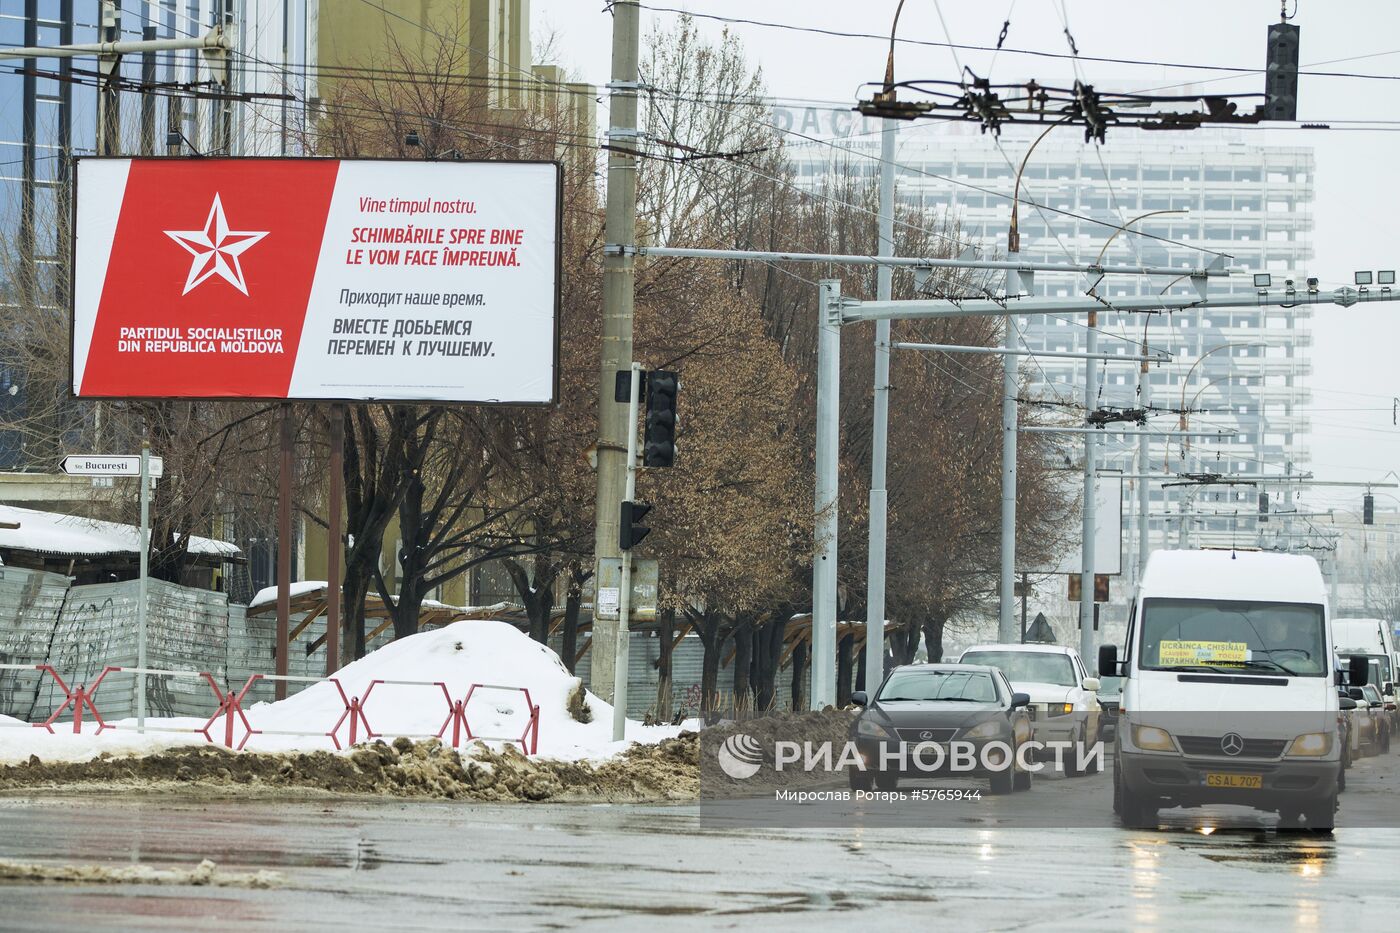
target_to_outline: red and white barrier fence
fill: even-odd
[[[208,742],[241,751],[253,735],[318,736],[328,737],[336,750],[342,750],[339,734],[348,721],[348,744],[356,745],[362,730],[364,740],[379,738],[383,733],[373,731],[365,709],[376,685],[438,688],[446,701],[447,717],[437,733],[412,734],[404,737],[443,739],[450,726],[452,730],[451,748],[473,740],[516,743],[526,756],[538,753],[540,707],[532,702],[528,688],[488,684],[470,684],[463,698],[454,700],[446,682],[373,679],[360,697],[348,694],[339,678],[252,674],[240,689],[223,690],[210,672],[112,666],[105,666],[91,684],[68,685],[50,664],[0,664],[0,670],[39,671],[40,680],[49,675],[64,694],[64,701],[44,722],[28,724],[54,734],[54,724],[71,708],[73,734],[81,734],[85,717],[97,723],[96,733],[118,728],[103,719],[94,697],[107,676],[118,673],[201,678],[209,684],[217,707],[202,728],[172,729],[146,725],[146,731],[203,735]],[[254,685],[261,680],[313,683],[329,682],[335,686],[343,705],[339,717],[328,731],[275,730],[254,728],[243,705]],[[477,691],[517,691],[523,694],[528,712],[525,728],[519,736],[492,736],[475,733],[470,722],[468,707]],[[242,734],[235,745],[241,724]]]

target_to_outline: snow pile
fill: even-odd
[[[436,735],[448,718],[449,707],[440,682],[454,701],[464,699],[472,683],[530,690],[530,702],[539,707],[538,755],[568,761],[609,759],[633,742],[653,743],[679,734],[681,727],[627,724],[626,741],[612,742],[612,707],[584,689],[553,651],[506,623],[495,621],[463,621],[392,642],[341,670],[336,676],[348,697],[363,697],[377,679],[364,708],[370,727],[385,739]],[[56,735],[35,728],[3,728],[18,721],[0,722],[0,763],[20,762],[35,754],[43,761],[83,761],[105,752],[114,755],[155,752],[178,744],[204,744],[204,736],[186,731],[203,726],[204,720],[147,718],[148,734],[136,734],[134,720],[121,720],[105,733],[74,735],[55,723]],[[250,737],[246,749],[269,752],[331,750],[327,734],[345,709],[335,684],[323,681],[281,702],[255,704],[246,711],[252,726],[267,733]],[[473,735],[516,741],[526,732],[530,711],[519,689],[490,689],[480,686],[465,709]],[[338,732],[342,746],[348,746],[349,721]],[[235,745],[245,732],[240,722],[235,727]],[[449,723],[443,740],[451,742],[453,726]],[[222,739],[222,721],[210,733]],[[366,740],[362,724],[356,741]]]

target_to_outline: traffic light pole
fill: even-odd
[[[630,644],[630,594],[632,565],[631,548],[620,549],[621,567],[613,677],[613,741],[622,741],[625,737],[628,692]],[[624,502],[635,502],[637,463],[637,425],[642,372],[640,364],[634,361],[630,367],[625,485]]]
[[[617,521],[623,499],[625,438],[620,406],[614,398],[615,372],[628,366],[632,359],[635,272],[633,255],[624,249],[606,250],[603,260],[602,329],[599,378],[599,414],[594,558],[599,562],[620,556]],[[609,114],[605,236],[608,244],[629,244],[635,241],[637,154],[642,142],[637,130],[640,3],[636,0],[619,0],[611,5],[613,22]],[[594,620],[590,685],[604,700],[616,702],[609,694],[617,680],[616,631],[611,621]]]

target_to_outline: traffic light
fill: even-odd
[[[1374,495],[1368,492],[1364,495],[1363,502],[1363,525],[1374,525]]]
[[[1264,119],[1282,121],[1296,121],[1300,27],[1284,22],[1271,24],[1268,29],[1267,52],[1267,65],[1265,75],[1265,102],[1262,109]]]
[[[1258,508],[1259,516],[1258,521],[1265,524],[1268,520],[1269,504],[1269,494],[1266,492],[1260,492],[1258,498]]]
[[[619,531],[619,550],[626,551],[638,544],[650,533],[651,528],[637,524],[652,510],[652,504],[643,502],[623,501],[620,508]]]
[[[646,411],[643,457],[643,465],[647,467],[672,467],[675,458],[676,408],[679,383],[678,373],[670,371],[652,371],[647,374]]]

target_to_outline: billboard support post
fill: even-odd
[[[150,446],[148,437],[142,439],[139,480],[140,526],[138,604],[137,665],[140,670],[136,682],[137,733],[144,734],[147,705],[146,686],[148,610],[149,598],[150,506]]]
[[[326,651],[326,675],[330,676],[338,670],[340,657],[341,601],[341,565],[343,554],[343,480],[345,407],[341,404],[333,404],[330,409],[330,454],[329,475],[327,592]]]
[[[293,431],[290,405],[284,404],[278,407],[279,444],[277,575],[277,602],[275,640],[275,673],[278,678],[289,676],[289,636],[291,555],[292,539],[291,488],[292,483]],[[275,685],[275,700],[285,699],[287,694],[287,680],[276,680]]]

